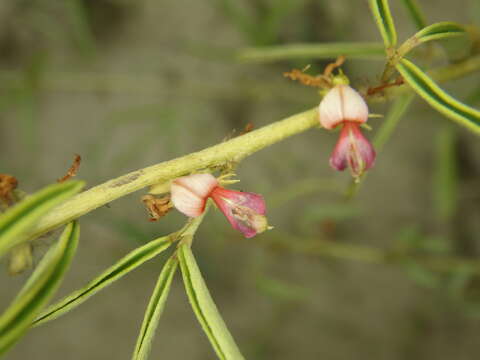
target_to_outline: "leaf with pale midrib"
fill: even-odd
[[[385,47],[390,48],[395,46],[397,42],[397,35],[392,16],[390,10],[389,5],[387,0],[370,0],[370,5],[373,15],[381,34],[384,41]]]
[[[184,243],[178,248],[178,256],[186,290],[192,307],[196,316],[219,358],[223,360],[243,360],[243,357],[219,312],[210,294],[193,255],[189,245]]]
[[[46,187],[32,195],[29,196],[14,206],[10,208],[0,216],[0,257],[13,247],[29,239],[25,235],[40,219],[40,218],[57,205],[69,198],[81,190],[84,185],[83,181],[69,181],[64,183],[54,184]]]
[[[379,42],[328,42],[330,43],[306,44],[296,44],[256,47],[247,48],[240,50],[237,56],[240,61],[253,62],[270,62],[293,59],[331,59],[343,55],[351,59],[355,58],[364,59],[376,59],[383,60],[385,57],[383,44]]]
[[[150,352],[151,345],[160,317],[162,313],[170,290],[170,286],[173,278],[178,266],[178,261],[176,257],[171,257],[165,264],[158,279],[154,290],[147,307],[141,329],[137,341],[133,357],[131,358],[134,360],[146,360]]]
[[[424,43],[436,40],[439,40],[465,35],[466,33],[464,26],[453,22],[440,22],[428,26],[422,29],[406,41],[399,47],[398,51],[398,55],[400,58],[405,56],[409,52],[416,47]]]
[[[460,102],[441,89],[432,79],[413,63],[406,59],[402,59],[396,66],[397,69],[407,83],[411,86],[413,90],[438,111],[474,132],[480,135],[480,111]]]
[[[57,318],[83,303],[92,296],[104,288],[168,248],[171,244],[170,240],[170,236],[165,236],[150,242],[132,251],[116,263],[90,282],[83,288],[73,292],[72,294],[52,305],[36,318],[33,325],[39,325],[43,323]]]
[[[42,307],[46,304],[57,289],[67,270],[75,253],[78,241],[79,233],[79,225],[75,222],[67,225],[58,242],[49,250],[27,282],[9,307],[0,318],[0,355],[7,350],[26,332]]]

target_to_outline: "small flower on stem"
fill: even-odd
[[[332,88],[325,96],[322,100],[319,106],[320,124],[327,129],[332,129],[346,121],[355,122],[359,124],[367,122],[368,116],[368,107],[364,100],[358,92],[348,85],[340,84]]]
[[[195,217],[200,216],[203,212],[208,198],[213,189],[219,185],[217,179],[210,174],[195,174],[187,176],[181,177],[174,180],[171,185],[171,200],[175,208],[184,214],[189,217]]]
[[[330,158],[330,164],[335,170],[343,171],[347,166],[349,167],[353,177],[357,179],[366,171],[374,165],[376,153],[373,147],[360,131],[358,123],[348,121],[345,122],[341,131],[339,139]]]
[[[330,165],[337,170],[342,171],[348,166],[354,178],[357,179],[366,171],[374,165],[376,155],[375,151],[370,143],[363,135],[360,130],[360,125],[366,122],[368,118],[368,108],[365,102],[358,92],[346,84],[339,84],[330,90],[322,100],[319,106],[320,124],[327,129],[332,129],[339,125],[343,126],[339,139],[330,158]]]
[[[218,207],[226,217],[233,228],[241,232],[246,238],[250,238],[259,233],[263,232],[269,228],[265,215],[266,209],[264,200],[261,195],[249,192],[243,192],[226,189],[218,186],[212,192],[210,196]]]
[[[201,215],[205,209],[206,201],[210,197],[226,217],[233,228],[241,232],[246,238],[250,238],[270,228],[265,215],[266,211],[265,202],[262,196],[254,193],[231,190],[221,187],[218,180],[210,174],[196,174],[179,178],[173,181],[171,187],[171,200],[174,206],[182,213],[190,217],[196,217]]]

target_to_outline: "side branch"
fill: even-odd
[[[56,208],[45,216],[29,234],[31,238],[37,237],[57,227],[81,216],[107,203],[150,185],[165,182],[197,170],[220,165],[230,162],[237,162],[262,149],[289,137],[314,127],[319,126],[317,109],[315,108],[292,116],[230,140],[191,154],[145,168],[137,170],[106,182],[81,193]]]
[[[230,162],[237,162],[250,155],[264,148],[309,129],[318,126],[318,111],[314,108],[287,118],[241,136],[197,152],[172,160],[135,171],[104,183],[79,194],[56,208],[44,217],[31,232],[29,236],[34,238],[85,214],[105,204],[147,186],[164,182],[200,169],[217,166]],[[459,63],[445,66],[428,72],[436,81],[447,81],[465,76],[480,69],[480,56],[478,55]],[[403,85],[396,88],[388,89],[385,94],[390,98],[412,90],[407,86]],[[373,97],[370,101],[376,101]]]

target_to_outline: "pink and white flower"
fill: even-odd
[[[359,93],[349,86],[344,84],[340,84],[331,89],[322,100],[319,106],[319,120],[321,125],[327,129],[332,129],[340,125],[343,126],[339,139],[330,158],[330,164],[335,170],[343,171],[346,167],[350,168],[352,174],[355,178],[359,178],[362,174],[374,165],[376,155],[375,151],[369,141],[361,134],[360,125],[368,121],[368,107],[364,100]]]
[[[375,151],[369,141],[362,134],[357,123],[349,121],[345,122],[341,131],[339,139],[330,158],[330,164],[335,170],[343,171],[348,166],[354,178],[357,178],[374,165],[376,155]]]
[[[268,229],[268,224],[265,216],[266,210],[265,202],[262,196],[258,194],[249,192],[243,192],[231,190],[220,187],[216,187],[210,195],[217,206],[227,218],[233,228],[241,232],[246,238],[250,238]]]
[[[266,209],[265,202],[262,196],[254,193],[231,190],[221,187],[217,179],[210,174],[195,174],[175,179],[171,185],[171,200],[174,206],[182,213],[190,217],[196,217],[201,215],[205,209],[206,201],[210,197],[225,216],[233,228],[241,232],[246,238],[250,238],[268,229],[269,228],[266,217]]]
[[[219,185],[217,179],[210,174],[195,174],[178,178],[171,182],[171,200],[175,208],[184,214],[189,217],[196,217],[201,215],[204,211],[207,199],[213,189]]]

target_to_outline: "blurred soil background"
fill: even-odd
[[[274,230],[248,241],[230,228],[221,213],[213,211],[201,226],[193,246],[200,266],[220,310],[247,359],[410,360],[476,359],[480,351],[480,287],[479,266],[468,266],[480,256],[480,146],[476,136],[454,125],[417,98],[378,157],[356,198],[347,202],[342,194],[351,181],[348,173],[333,173],[327,162],[338,135],[314,129],[264,150],[243,162],[237,172],[242,181],[236,188],[264,194]],[[17,176],[21,189],[30,193],[63,176],[75,153],[83,155],[79,176],[91,187],[124,173],[208,147],[242,131],[249,122],[257,128],[314,106],[319,103],[317,92],[283,78],[282,72],[312,64],[310,73],[320,73],[328,61],[308,60],[255,64],[237,61],[234,54],[243,47],[303,42],[380,41],[366,1],[334,0],[163,0],[5,0],[0,2],[0,172]],[[130,359],[146,306],[166,254],[154,259],[61,318],[29,332],[5,358],[10,360],[79,360]],[[150,223],[140,198],[144,191],[126,197],[81,218],[82,231],[78,253],[57,297],[77,289],[132,249],[163,234],[177,230],[186,219],[175,211],[156,223]],[[177,273],[153,346],[151,359],[212,360],[215,355],[194,316]],[[447,20],[480,25],[479,0],[418,0],[431,23]],[[376,84],[383,67],[382,60],[348,60],[343,69],[358,88]],[[446,84],[445,88],[457,97],[479,108],[478,73]],[[1,270],[0,306],[6,307],[29,274],[13,277]],[[399,0],[390,1],[401,40],[416,31]],[[464,45],[452,42],[435,66],[457,61],[463,57]],[[54,237],[35,241],[36,263]],[[371,112],[385,114],[389,104],[372,105]],[[370,120],[373,135],[383,119]],[[432,262],[449,271],[439,272],[426,265]],[[469,260],[450,264],[451,257]]]

